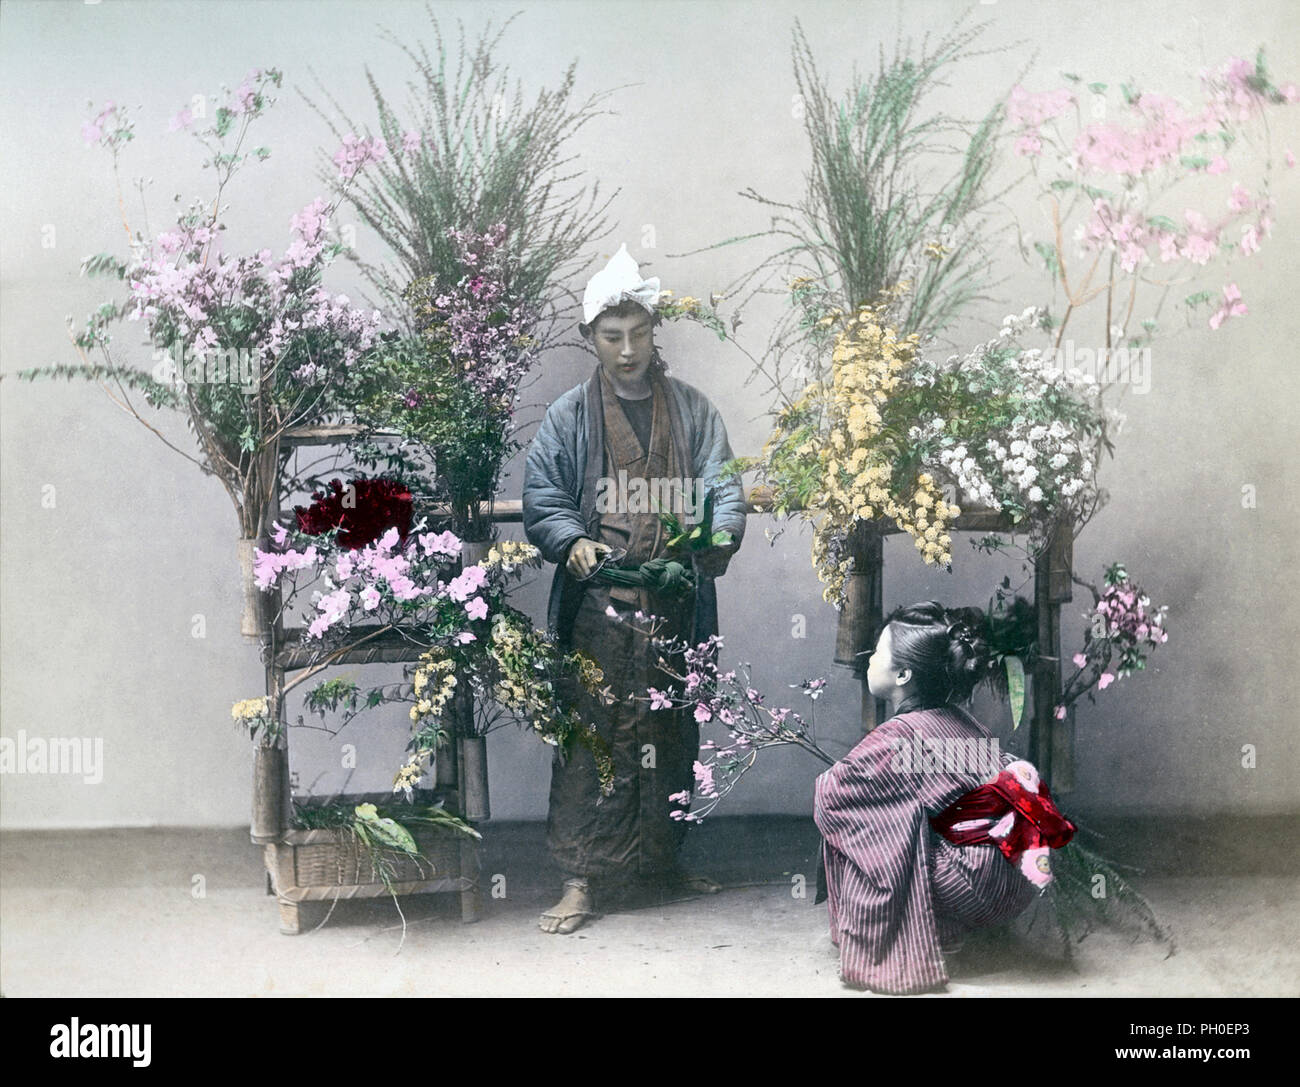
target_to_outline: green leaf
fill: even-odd
[[[407,829],[390,818],[381,818],[374,804],[358,804],[354,810],[357,820],[365,824],[377,840],[390,847],[408,854],[418,854],[419,850],[414,838]]]
[[[711,541],[711,546],[718,547],[730,546],[733,541],[733,535],[729,532],[721,530],[712,534]]]
[[[1104,93],[1107,89],[1108,84],[1101,82],[1093,82],[1088,84],[1089,90],[1096,94]]]
[[[1007,676],[1008,692],[1014,732],[1018,728],[1023,716],[1025,697],[1025,675],[1023,662],[1019,656],[1007,656],[1004,660]]]
[[[1052,275],[1054,280],[1059,277],[1060,271],[1055,248],[1042,242],[1035,242],[1034,247],[1038,254],[1042,257],[1047,268]]]
[[[1202,156],[1181,156],[1179,161],[1184,166],[1190,169],[1202,169],[1208,167],[1211,161],[1208,157]]]

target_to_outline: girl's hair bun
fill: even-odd
[[[968,700],[978,683],[990,673],[992,656],[986,632],[986,620],[983,612],[973,608],[946,609],[937,602],[928,601],[896,610],[887,621],[893,631],[891,646],[893,660],[898,666],[912,669],[917,694],[925,705],[940,705]]]

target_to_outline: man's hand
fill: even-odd
[[[693,554],[694,567],[700,575],[713,578],[724,576],[732,555],[738,550],[738,545],[732,544],[723,546],[709,548]]]
[[[609,546],[585,537],[577,540],[572,544],[567,558],[566,567],[570,574],[579,579],[589,578],[603,557],[612,550]]]

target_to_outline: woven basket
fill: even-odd
[[[320,830],[291,830],[284,835],[283,842],[293,848],[294,885],[298,887],[331,887],[382,884],[379,872],[374,867],[369,851],[359,844],[349,831],[335,829]],[[460,836],[449,831],[428,827],[410,828],[423,857],[420,861],[397,852],[386,854],[391,863],[391,882],[410,883],[442,878],[454,878],[460,875]]]

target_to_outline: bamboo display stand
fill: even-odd
[[[391,893],[345,834],[339,831],[294,829],[285,739],[275,749],[259,749],[254,791],[253,843],[263,845],[269,890],[279,901],[282,933],[300,933],[307,905],[344,898],[377,897]],[[1060,522],[1035,560],[1035,606],[1038,628],[1038,656],[1031,678],[1030,758],[1058,795],[1072,788],[1073,711],[1061,722],[1053,717],[1062,687],[1060,607],[1072,599],[1072,525]],[[887,718],[886,704],[869,694],[863,655],[873,648],[883,624],[884,537],[899,531],[892,523],[878,521],[858,526],[850,546],[855,563],[847,585],[847,602],[839,617],[835,662],[855,667],[861,684],[861,711],[864,734]],[[421,827],[413,832],[433,871],[424,871],[412,862],[401,862],[392,890],[399,894],[459,892],[463,922],[478,921],[482,907],[477,844],[469,838]],[[482,739],[465,735],[473,710],[468,685],[461,684],[450,717],[452,741],[436,760],[436,788],[423,796],[442,799],[447,809],[472,822],[489,818]],[[315,653],[304,646],[302,630],[285,630],[281,622],[282,600],[279,589],[258,594],[258,633],[266,669],[266,688],[272,712],[281,714],[286,673],[312,665]],[[417,659],[424,648],[397,629],[364,637],[364,629],[354,628],[361,642],[329,659],[331,664],[406,663]],[[354,427],[336,426],[291,430],[281,437],[277,469],[282,472],[290,451],[297,446],[337,444],[358,432]],[[1013,525],[999,513],[977,510],[962,514],[951,528],[955,532],[1013,532]],[[495,523],[522,522],[522,501],[496,501],[489,517]],[[749,495],[749,513],[764,513],[771,508],[770,497],[760,489]],[[348,802],[384,802],[389,796],[354,796]],[[483,775],[465,775],[462,769],[471,761],[483,769]]]
[[[447,830],[418,825],[411,830],[425,861],[397,858],[394,876],[386,886],[349,833],[339,830],[308,830],[293,828],[293,801],[288,766],[287,730],[282,729],[283,737],[275,748],[257,748],[254,780],[251,840],[263,847],[268,892],[278,899],[281,933],[297,934],[310,922],[305,913],[337,900],[423,893],[458,892],[463,922],[478,921],[482,906],[477,841]],[[282,721],[287,674],[320,663],[318,650],[305,644],[303,629],[286,629],[282,621],[283,599],[279,587],[263,593],[246,580],[246,613],[255,616],[253,626],[261,648],[270,712]],[[464,685],[448,722],[453,739],[435,760],[435,789],[417,791],[418,802],[442,801],[445,808],[470,822],[489,817],[481,787],[464,779],[461,769],[465,748],[464,723],[473,719],[468,685]],[[367,636],[364,628],[355,628],[356,642],[327,658],[329,665],[415,662],[426,648],[399,628]],[[291,452],[301,446],[337,444],[358,433],[355,427],[338,426],[294,429],[282,434],[276,454],[276,494]],[[388,803],[391,793],[343,796],[345,803]],[[280,516],[277,499],[267,517],[272,521]]]

